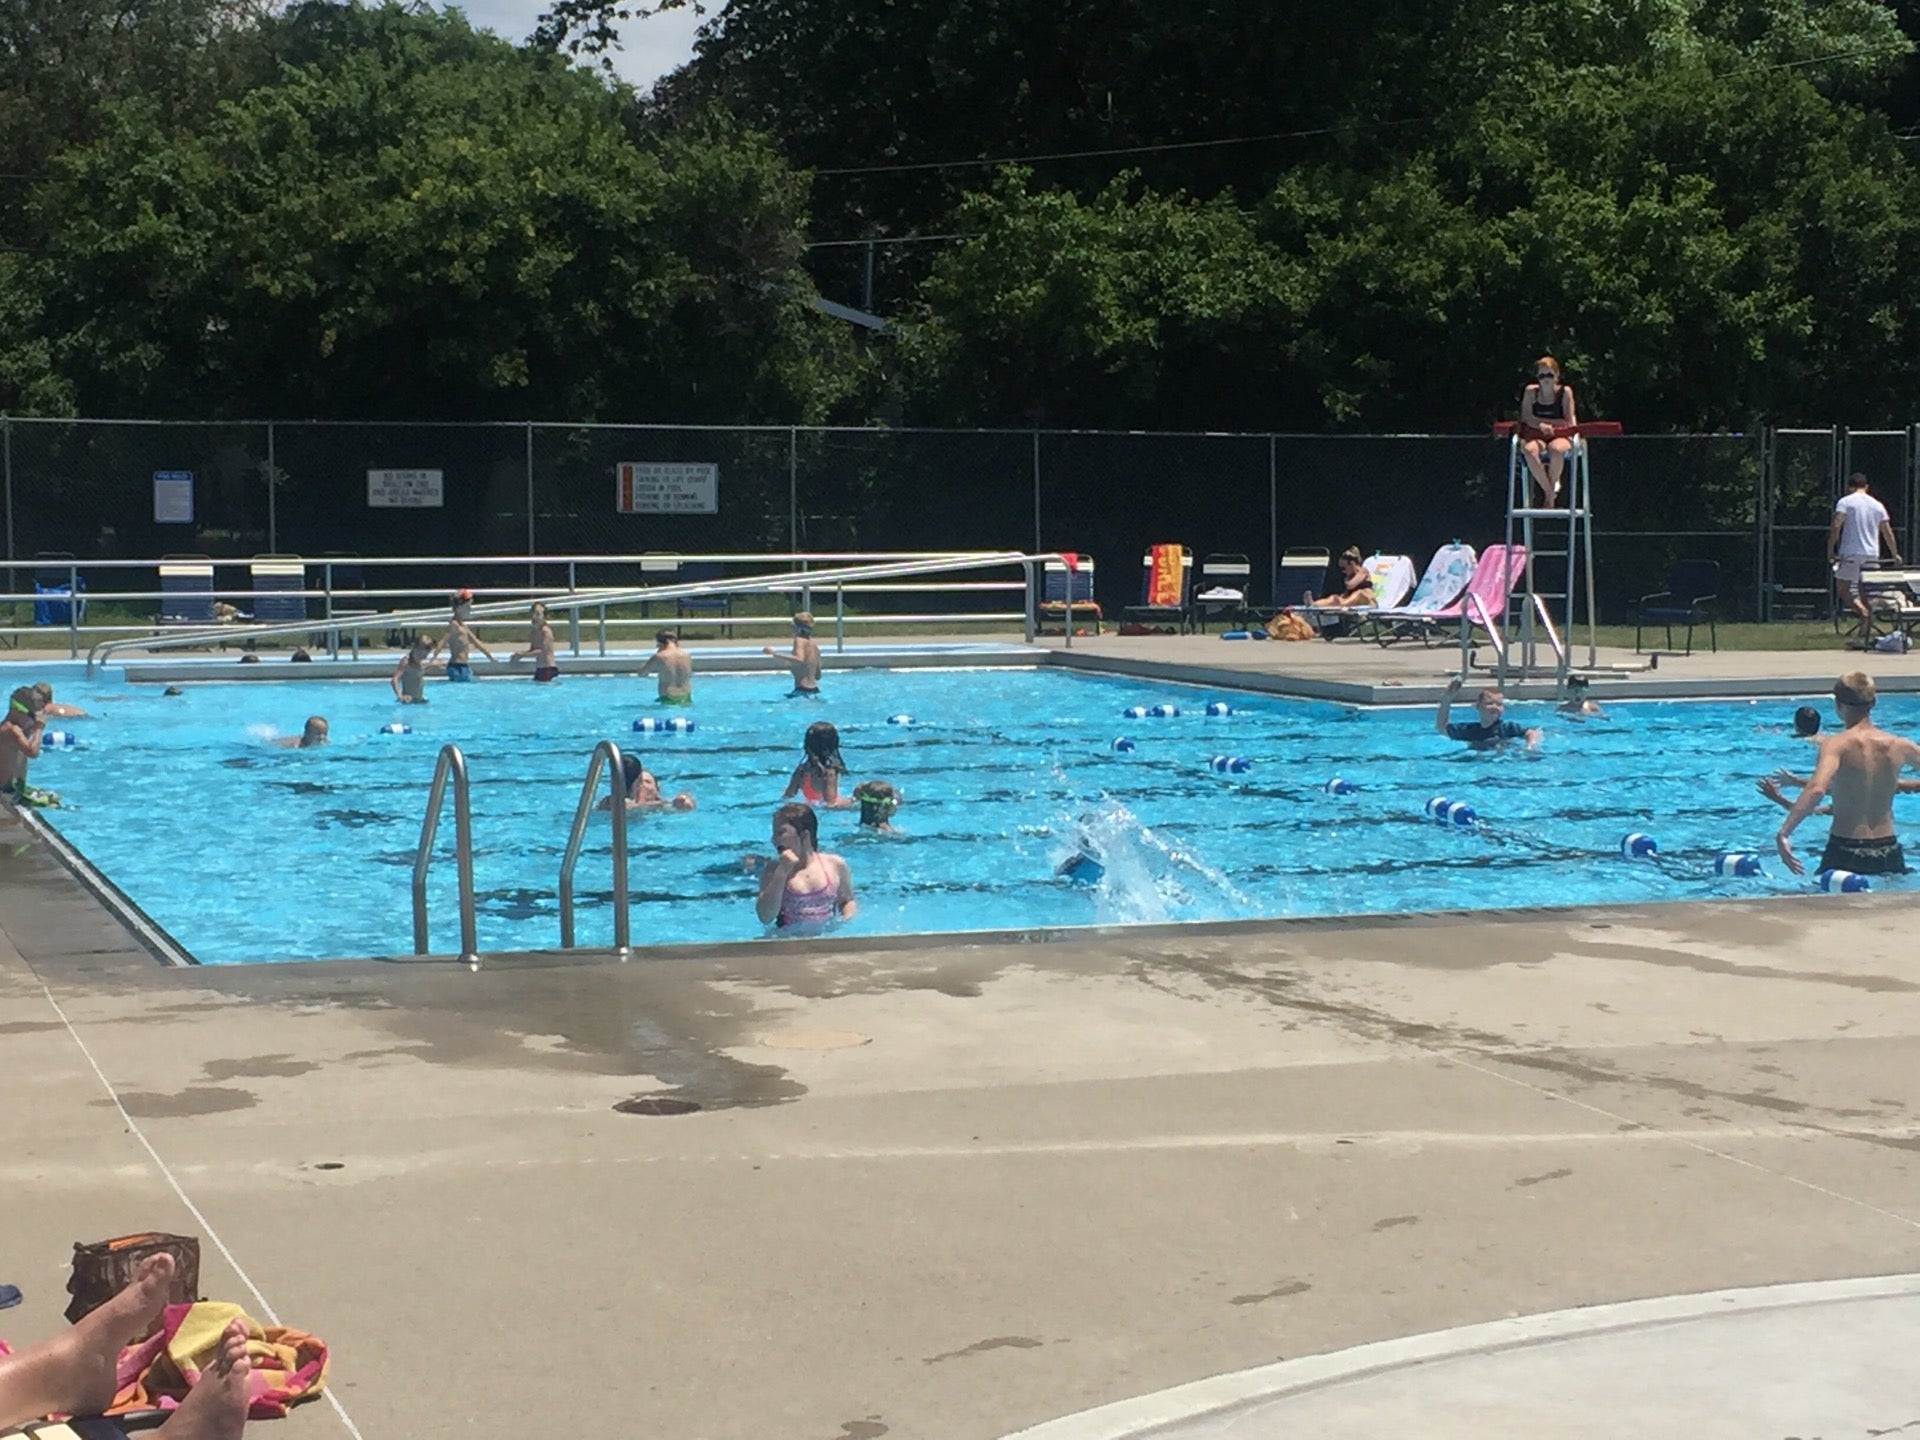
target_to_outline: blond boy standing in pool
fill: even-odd
[[[812,637],[814,618],[807,610],[794,614],[792,651],[783,655],[770,646],[763,646],[763,654],[783,659],[791,671],[793,684],[789,697],[818,696],[821,664],[819,647]]]
[[[557,678],[559,673],[555,653],[555,637],[547,618],[546,608],[542,602],[535,602],[531,609],[528,648],[510,654],[509,660],[514,662],[531,657],[536,663],[532,679],[537,683],[547,683]]]
[[[426,704],[424,689],[425,665],[438,646],[423,635],[415,638],[396,666],[389,680],[396,698],[402,704]]]
[[[642,677],[658,668],[658,703],[669,705],[688,705],[692,703],[691,686],[692,664],[690,655],[679,644],[676,632],[669,629],[656,632],[656,652],[638,671]]]

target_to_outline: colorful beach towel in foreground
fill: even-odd
[[[159,1329],[145,1340],[122,1351],[118,1371],[120,1389],[107,1413],[118,1414],[134,1410],[175,1408],[216,1353],[221,1335],[230,1321],[238,1317],[248,1325],[251,1372],[249,1419],[282,1418],[290,1406],[322,1393],[329,1356],[326,1344],[317,1337],[283,1326],[262,1327],[235,1304],[203,1300],[194,1304],[169,1305],[163,1310]]]

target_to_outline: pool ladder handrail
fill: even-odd
[[[454,796],[461,945],[460,960],[471,969],[478,970],[477,925],[474,883],[469,778],[463,753],[456,744],[446,743],[440,750],[433,777],[415,860],[412,885],[414,954],[430,954],[428,932],[427,877],[446,789],[451,780]]]
[[[562,949],[573,949],[575,942],[573,876],[592,809],[593,796],[602,768],[610,769],[609,783],[612,847],[614,930],[614,947],[621,960],[629,958],[631,949],[628,886],[628,822],[626,785],[622,752],[614,741],[602,740],[592,753],[561,864],[558,890]]]

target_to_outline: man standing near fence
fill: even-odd
[[[1885,506],[1868,492],[1868,478],[1858,471],[1848,478],[1849,492],[1838,501],[1828,534],[1828,557],[1833,569],[1840,603],[1850,609],[1860,622],[1860,637],[1866,639],[1871,612],[1858,591],[1864,566],[1880,557],[1882,543],[1896,564],[1901,561],[1898,542],[1891,527],[1889,513]]]

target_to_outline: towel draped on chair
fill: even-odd
[[[1155,607],[1180,607],[1184,602],[1185,568],[1185,547],[1180,544],[1156,544],[1151,547],[1150,583],[1144,604]]]

